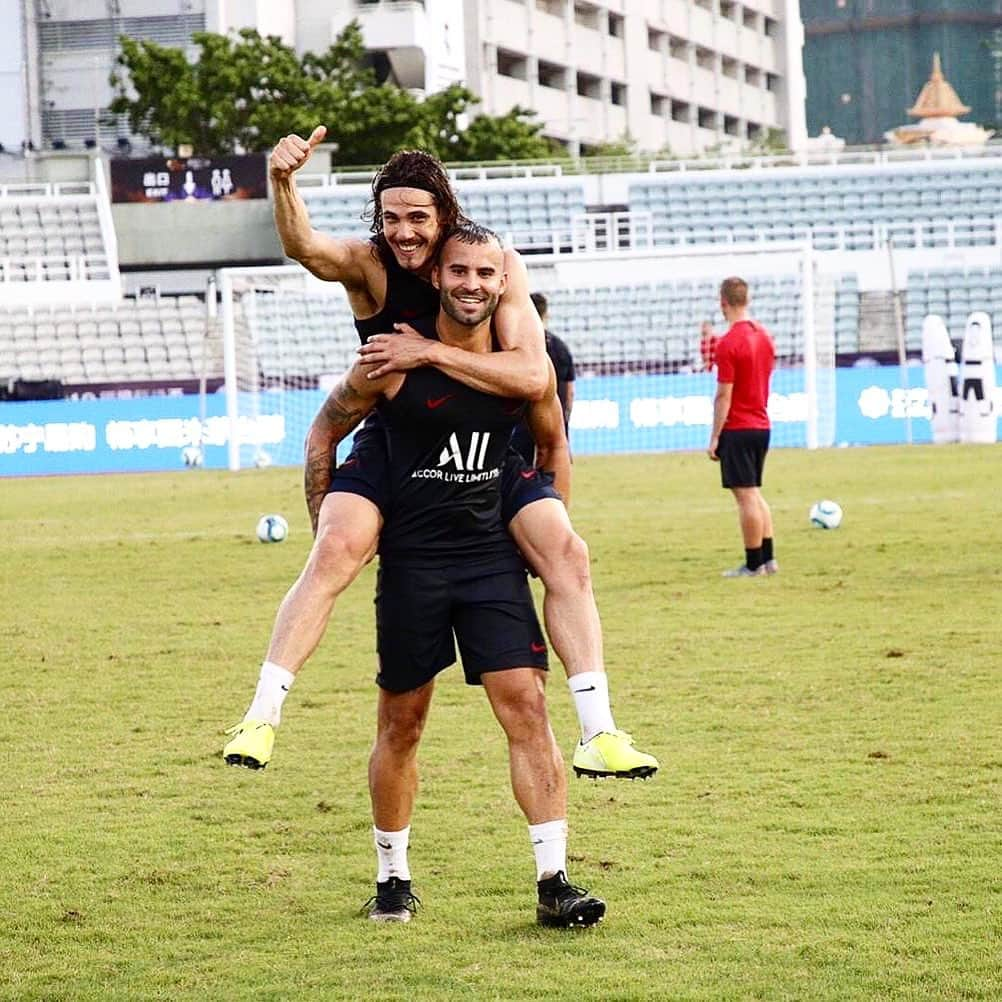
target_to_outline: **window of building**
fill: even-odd
[[[768,37],[773,38],[777,37],[779,30],[779,26],[778,21],[768,16],[765,16],[763,29],[764,33]]]
[[[656,29],[648,28],[648,47],[651,51],[663,53],[666,50],[668,37],[666,33]]]
[[[623,16],[610,11],[608,15],[608,34],[613,37],[620,38],[624,38],[625,28],[625,20]]]
[[[591,98],[596,100],[601,99],[601,79],[594,75],[581,72],[578,72],[576,79],[576,91],[579,96]]]
[[[599,9],[595,4],[580,2],[574,3],[574,18],[576,23],[587,28],[598,30],[600,26]]]
[[[696,49],[696,62],[699,67],[711,71],[715,70],[716,54],[711,50],[698,46]]]
[[[745,6],[742,10],[742,23],[743,27],[754,31],[758,30],[759,13]]]
[[[537,9],[546,13],[556,16],[562,17],[564,12],[565,0],[536,0],[536,5]]]
[[[735,116],[725,115],[724,118],[724,131],[727,135],[736,136],[740,136],[739,121]]]
[[[669,55],[674,58],[684,61],[688,61],[689,43],[684,39],[670,35],[668,40],[669,48]]]
[[[670,111],[671,117],[674,121],[685,123],[691,122],[691,106],[686,102],[672,99]]]
[[[746,125],[746,135],[749,140],[758,140],[763,134],[763,127],[758,123],[749,121]]]
[[[773,92],[777,91],[779,88],[779,81],[780,79],[778,75],[773,73],[766,73],[766,87],[768,91]]]
[[[525,56],[507,50],[497,49],[497,71],[499,75],[527,81],[527,60]]]
[[[708,11],[713,12],[713,0],[695,0],[695,5],[700,7]]]
[[[717,111],[700,106],[697,112],[697,120],[700,128],[711,130],[716,130],[717,126]]]
[[[627,99],[627,88],[625,84],[614,81],[610,85],[610,99],[612,104],[619,106],[625,106]]]
[[[541,86],[562,90],[566,88],[566,69],[558,65],[539,60],[538,65],[538,81]]]
[[[724,76],[734,79],[738,79],[739,62],[735,59],[724,55],[721,60],[721,71]]]
[[[720,0],[719,8],[721,17],[731,20],[735,20],[737,7],[733,0]]]
[[[660,117],[666,117],[670,110],[670,102],[666,95],[656,93],[652,91],[650,94],[650,111],[653,116]]]
[[[758,87],[762,86],[762,71],[756,67],[747,64],[744,68],[744,77],[745,83],[751,86]]]

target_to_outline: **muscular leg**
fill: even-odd
[[[545,673],[533,667],[483,673],[482,681],[495,715],[505,732],[508,741],[511,782],[515,797],[530,825],[566,818],[566,782],[562,757],[549,724],[544,693]]]
[[[577,775],[635,777],[654,775],[659,765],[654,757],[636,750],[630,737],[616,728],[609,702],[608,681],[605,673],[601,624],[592,589],[588,545],[573,530],[564,504],[555,498],[541,498],[520,509],[509,524],[509,530],[524,557],[544,584],[544,623],[553,648],[563,664],[573,695],[583,738],[575,750],[573,764]]]
[[[585,671],[604,671],[604,665],[601,623],[592,590],[588,546],[574,531],[563,503],[555,498],[544,498],[527,505],[518,512],[509,524],[509,530],[523,555],[545,586],[544,621],[552,646],[563,664],[568,678]]]
[[[369,784],[375,828],[387,831],[398,831],[409,826],[418,784],[417,749],[427,716],[435,682],[430,682],[417,689],[403,693],[392,693],[380,688],[379,695],[376,741],[370,755],[369,770]]]
[[[378,508],[369,500],[358,495],[339,492],[326,496],[320,511],[317,535],[305,566],[279,606],[267,654],[267,661],[279,665],[294,674],[298,672],[322,639],[336,599],[356,577],[374,553],[382,523]]]

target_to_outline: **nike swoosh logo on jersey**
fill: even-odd
[[[456,395],[454,394],[450,394],[437,398],[429,398],[426,400],[426,404],[429,409],[435,409],[441,406]]]
[[[530,645],[530,648],[533,653],[542,653],[546,651],[546,644],[538,644],[533,641]]]
[[[526,471],[520,471],[520,475],[522,478],[527,480],[535,477],[537,472],[536,470],[530,470]]]

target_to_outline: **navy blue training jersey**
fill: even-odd
[[[377,406],[388,447],[391,502],[380,537],[380,555],[385,564],[440,565],[461,560],[510,562],[513,568],[523,565],[501,518],[500,477],[512,428],[522,420],[527,405],[524,400],[502,398],[477,391],[430,367],[409,371],[397,396]]]
[[[355,318],[355,327],[363,344],[374,334],[394,333],[394,323],[411,323],[432,318],[437,314],[439,306],[439,293],[431,283],[400,267],[392,253],[380,256],[388,279],[383,309],[371,317],[361,319]]]

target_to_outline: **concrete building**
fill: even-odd
[[[465,82],[483,101],[477,110],[499,115],[518,105],[537,111],[546,133],[576,152],[611,142],[629,141],[642,151],[688,154],[714,147],[740,147],[777,129],[798,149],[805,138],[805,94],[801,55],[803,34],[797,0],[18,0],[0,12],[0,81],[14,98],[0,109],[0,140],[9,150],[29,141],[36,147],[108,146],[128,138],[126,124],[110,120],[105,110],[113,97],[108,78],[117,55],[117,38],[123,34],[188,49],[193,31],[251,27],[280,37],[301,52],[323,50],[350,19],[358,18],[376,70],[410,90],[431,93],[454,81]]]

